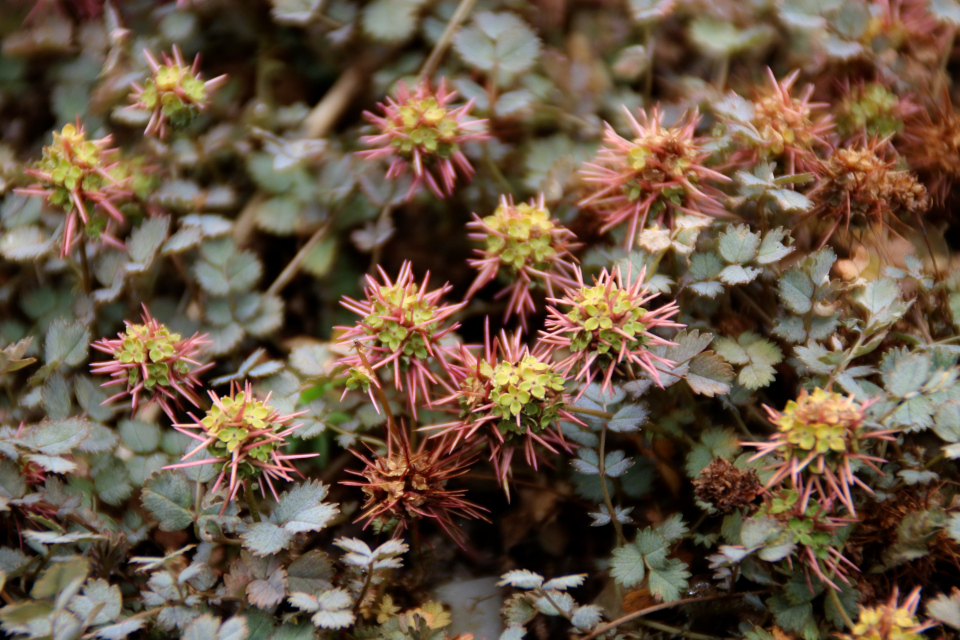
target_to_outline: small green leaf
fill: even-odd
[[[193,523],[193,517],[190,511],[193,503],[193,488],[183,473],[179,470],[165,470],[148,479],[141,498],[144,506],[159,523],[161,531],[179,531]]]
[[[752,232],[747,225],[739,224],[728,228],[719,235],[719,244],[718,249],[721,256],[730,264],[742,264],[750,262],[757,257],[761,239],[759,233]]]
[[[62,318],[53,321],[47,331],[45,343],[45,359],[48,364],[58,365],[77,366],[86,360],[90,341],[90,331],[80,322],[72,323],[68,320]]]

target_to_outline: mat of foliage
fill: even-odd
[[[955,224],[960,180],[960,104],[957,0],[7,0],[0,7],[0,627],[8,637],[58,640],[184,637],[192,640],[665,638],[774,640],[955,638],[960,630],[960,234]]]

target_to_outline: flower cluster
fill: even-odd
[[[846,584],[851,584],[847,574],[850,569],[858,571],[857,567],[842,554],[843,543],[838,537],[838,530],[847,525],[849,521],[829,516],[829,510],[817,503],[804,503],[801,496],[797,491],[785,490],[768,495],[766,501],[756,513],[760,516],[770,516],[785,525],[785,542],[790,542],[798,546],[796,552],[807,572],[811,571],[825,584],[838,591],[840,587],[830,578],[835,577]]]
[[[565,407],[568,398],[564,392],[564,378],[551,361],[546,350],[533,351],[521,343],[521,335],[519,331],[510,338],[503,332],[491,342],[488,332],[483,355],[477,358],[466,348],[461,348],[460,361],[455,371],[459,381],[459,389],[440,403],[456,401],[460,407],[459,421],[428,428],[439,430],[433,437],[453,436],[450,446],[452,451],[462,439],[470,440],[482,429],[486,428],[486,436],[491,452],[490,458],[501,481],[505,483],[518,440],[522,440],[526,462],[537,469],[537,444],[555,454],[558,447],[567,448],[557,421],[579,422]]]
[[[844,138],[859,137],[864,139],[889,137],[899,133],[903,130],[905,120],[916,112],[917,107],[907,100],[901,98],[880,83],[857,83],[847,87],[843,98],[837,106],[836,113],[837,132]]]
[[[419,287],[415,282],[410,262],[405,261],[394,283],[380,268],[383,285],[367,275],[366,300],[357,301],[346,297],[342,305],[362,317],[354,327],[343,327],[342,342],[348,344],[357,339],[367,348],[365,356],[358,353],[342,358],[338,364],[354,369],[363,367],[366,358],[373,372],[361,371],[367,380],[376,370],[392,364],[395,389],[402,392],[406,384],[410,409],[415,417],[418,396],[430,403],[429,384],[444,384],[444,379],[433,374],[430,364],[436,364],[449,375],[448,359],[453,348],[441,345],[441,340],[459,327],[459,323],[444,326],[449,317],[466,304],[444,305],[440,299],[453,288],[449,284],[428,293],[429,272]]]
[[[946,94],[932,106],[907,121],[900,150],[911,166],[923,176],[938,203],[944,203],[953,185],[960,182],[960,115]]]
[[[398,534],[423,518],[433,518],[455,541],[462,542],[462,535],[452,520],[454,516],[486,519],[482,513],[485,509],[465,499],[466,489],[450,489],[446,487],[448,481],[466,473],[475,459],[464,450],[451,454],[444,440],[422,440],[419,448],[414,452],[405,438],[392,438],[393,429],[388,431],[388,448],[386,454],[368,456],[353,452],[366,465],[361,472],[350,472],[362,477],[364,481],[349,481],[341,484],[361,487],[366,497],[360,517],[368,526],[373,523],[382,531],[395,526],[394,533]]]
[[[136,412],[142,395],[149,395],[148,405],[156,402],[171,419],[175,420],[174,407],[180,407],[180,396],[186,399],[197,408],[199,399],[193,389],[201,384],[196,376],[212,367],[213,363],[203,365],[195,359],[210,343],[204,335],[195,334],[186,339],[155,319],[144,304],[141,324],[126,323],[126,329],[114,339],[104,338],[92,344],[93,348],[112,356],[113,360],[91,363],[93,374],[113,376],[114,380],[104,383],[103,387],[122,386],[123,390],[106,400],[104,405],[129,394],[132,410]]]
[[[125,218],[115,202],[130,195],[118,171],[117,149],[109,148],[113,136],[88,141],[83,127],[78,120],[76,125],[66,124],[61,131],[53,133],[53,143],[43,148],[42,157],[32,169],[27,169],[25,173],[38,179],[40,183],[17,191],[20,193],[45,197],[48,203],[66,213],[60,257],[66,256],[77,239],[78,228],[91,237],[100,239],[119,248],[125,246],[111,234],[113,223],[122,223]],[[98,209],[107,213],[107,218],[96,214]]]
[[[580,269],[575,272],[580,287],[568,289],[564,298],[550,300],[557,305],[571,307],[565,313],[552,306],[548,306],[547,332],[543,332],[542,341],[554,348],[564,349],[569,353],[557,366],[565,376],[575,367],[580,366],[575,379],[585,381],[583,389],[599,375],[603,375],[603,390],[610,390],[612,377],[617,370],[635,365],[648,375],[655,383],[660,384],[660,378],[656,363],[672,367],[675,363],[654,354],[649,350],[649,346],[674,344],[650,332],[653,328],[662,327],[682,328],[686,325],[669,320],[680,311],[675,301],[652,310],[644,306],[658,295],[647,288],[644,282],[645,269],[633,280],[629,271],[625,281],[618,267],[613,272],[603,271],[592,287],[585,286]],[[635,378],[636,372],[628,371]]]
[[[911,171],[895,169],[896,161],[881,158],[883,142],[875,139],[861,147],[837,149],[827,160],[820,163],[822,179],[809,195],[819,203],[810,213],[829,225],[824,238],[828,238],[842,225],[848,229],[852,224],[891,225],[898,219],[917,219],[931,207],[931,201],[925,187]]]
[[[893,440],[888,431],[869,430],[865,423],[865,409],[871,403],[859,404],[850,397],[816,388],[811,395],[805,388],[796,400],[789,401],[782,413],[765,406],[770,420],[779,430],[765,442],[743,443],[758,448],[751,461],[772,454],[780,459],[772,467],[776,470],[767,482],[768,487],[779,485],[788,476],[801,494],[801,509],[805,510],[811,496],[814,492],[829,504],[838,499],[854,516],[856,512],[850,489],[855,483],[872,495],[872,489],[855,475],[851,462],[856,460],[879,473],[880,469],[874,464],[886,462],[881,458],[862,452],[869,440]]]
[[[396,100],[388,97],[385,103],[379,103],[383,117],[365,110],[364,115],[380,132],[361,138],[364,143],[375,148],[359,152],[359,156],[370,159],[391,158],[391,163],[386,178],[398,178],[412,166],[414,178],[406,198],[412,198],[421,184],[425,183],[438,198],[452,194],[458,168],[468,178],[475,172],[461,149],[463,142],[485,140],[484,121],[467,117],[473,105],[473,100],[457,107],[449,106],[456,96],[456,91],[448,89],[444,80],[434,91],[428,79],[423,79],[412,93],[403,81],[398,83]]]
[[[191,413],[194,423],[174,424],[176,430],[199,442],[198,446],[184,455],[181,462],[165,468],[182,468],[210,464],[219,466],[219,474],[212,490],[216,491],[226,480],[229,491],[223,506],[224,511],[248,479],[261,478],[260,491],[266,496],[265,484],[275,499],[279,499],[273,482],[278,480],[291,481],[294,475],[301,475],[290,461],[297,459],[314,457],[320,454],[282,454],[287,437],[303,424],[291,424],[301,413],[282,415],[269,404],[270,394],[263,401],[255,397],[248,381],[242,389],[234,382],[228,395],[219,396],[213,391],[209,392],[213,405],[201,420]],[[204,450],[212,457],[187,462],[191,457]]]
[[[578,245],[572,243],[575,235],[552,218],[542,195],[529,203],[513,204],[512,197],[502,196],[498,207],[492,215],[481,218],[474,213],[474,220],[467,226],[474,232],[468,237],[485,244],[485,248],[476,250],[481,257],[467,262],[479,272],[466,295],[469,299],[496,278],[502,267],[509,273],[510,284],[498,293],[498,297],[509,295],[504,321],[516,313],[521,319],[521,324],[526,325],[526,315],[536,309],[531,293],[534,282],[541,283],[549,296],[553,296],[555,285],[574,286],[571,277],[574,268],[570,251]]]
[[[916,610],[920,602],[920,587],[915,588],[902,603],[898,603],[899,589],[895,587],[888,602],[874,607],[861,607],[858,620],[849,634],[838,634],[845,640],[919,640],[924,637],[922,632],[932,626],[932,623],[922,623],[917,619]]]
[[[810,170],[816,158],[814,150],[827,144],[826,136],[833,127],[832,118],[821,111],[829,105],[810,101],[813,91],[813,85],[807,85],[799,97],[792,96],[792,89],[799,75],[799,70],[795,70],[779,81],[768,67],[770,86],[753,101],[753,115],[749,123],[752,127],[753,135],[736,134],[748,147],[747,153],[736,157],[736,161],[752,164],[761,160],[785,159],[785,168],[789,174]]]
[[[165,52],[162,53],[163,64],[159,63],[147,49],[143,51],[153,75],[143,86],[133,83],[134,92],[132,95],[133,107],[150,111],[151,115],[145,131],[147,135],[155,134],[162,139],[167,136],[167,123],[174,129],[186,128],[208,104],[210,94],[226,81],[226,74],[203,82],[199,73],[200,56],[196,56],[191,66],[187,66],[179,48],[174,44],[172,57]]]
[[[641,109],[639,121],[625,108],[634,134],[633,140],[621,137],[609,124],[605,124],[604,145],[593,162],[585,164],[580,173],[584,182],[592,189],[592,193],[580,201],[581,206],[590,206],[597,210],[603,220],[602,232],[606,232],[628,221],[626,248],[632,248],[638,231],[642,231],[651,215],[660,224],[669,213],[677,211],[722,217],[726,213],[716,199],[718,191],[706,184],[709,179],[724,183],[730,179],[704,165],[709,154],[702,145],[704,141],[693,136],[701,117],[694,110],[674,127],[663,127],[660,110],[655,107],[649,115]]]

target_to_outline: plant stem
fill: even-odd
[[[84,293],[89,295],[92,290],[92,281],[89,262],[87,254],[86,245],[85,241],[81,240],[79,244],[79,251],[81,260],[82,278],[82,285]]]
[[[367,573],[365,581],[353,609],[353,613],[355,617],[359,614],[359,610],[372,582],[373,576],[373,572],[372,567],[368,566],[367,569]]]
[[[477,0],[461,0],[458,6],[436,44],[421,69],[419,75],[420,79],[429,78],[435,71],[441,59],[450,45],[457,30],[466,19],[471,11]]]
[[[606,479],[605,460],[605,443],[607,432],[606,423],[601,427],[601,432],[598,455],[598,468],[601,488],[606,506],[621,547],[629,543],[623,533],[622,526],[617,517],[607,485]]]
[[[638,619],[639,623],[650,628],[670,633],[674,635],[689,638],[692,640],[718,640],[722,637],[698,633],[690,631],[677,627],[668,625],[650,620],[642,619]]]
[[[387,398],[382,388],[382,385],[377,372],[371,367],[363,351],[362,343],[355,339],[354,344],[363,366],[372,378],[371,383],[375,389],[375,393],[383,406],[387,421],[388,443],[390,434],[393,433],[399,436],[398,428]]]
[[[577,413],[594,417],[602,418],[609,420],[613,418],[614,414],[604,411],[569,405],[564,405],[564,410],[565,410],[571,413]]]
[[[756,594],[766,593],[770,590],[753,591],[683,599],[657,605],[638,610],[596,628],[589,634],[580,638],[579,640],[591,640],[625,623],[642,618],[652,613],[680,606],[746,596]]]
[[[332,221],[328,220],[314,233],[292,259],[267,290],[267,295],[277,295],[295,276],[309,253],[326,234],[332,225]]]
[[[336,121],[348,107],[354,96],[360,89],[364,80],[368,76],[367,65],[369,61],[361,60],[344,71],[304,120],[304,130],[309,138],[323,138]]]
[[[644,28],[644,41],[646,49],[647,59],[647,68],[644,80],[644,106],[647,107],[652,96],[654,73],[655,37],[653,29],[649,25]]]
[[[252,517],[255,523],[260,523],[261,521],[260,507],[259,500],[256,495],[256,491],[251,488],[251,484],[248,484],[245,489],[245,494]]]
[[[483,147],[483,161],[485,165],[499,184],[503,190],[504,194],[512,194],[513,190],[512,186],[503,174],[490,154],[488,145],[484,144]]]
[[[851,619],[843,606],[837,594],[836,590],[828,587],[827,591],[839,615],[848,629],[851,629],[856,625]]]
[[[856,358],[856,353],[863,344],[865,337],[865,333],[861,332],[856,341],[838,367],[836,367],[829,377],[827,383],[823,386],[824,390],[829,391],[837,376],[841,375],[852,360]]]

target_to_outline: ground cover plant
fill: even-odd
[[[661,638],[774,640],[954,638],[960,630],[960,233],[955,223],[960,177],[959,5],[952,0],[604,0],[9,0],[0,10],[0,627],[8,637],[57,640],[185,637],[192,640]]]

